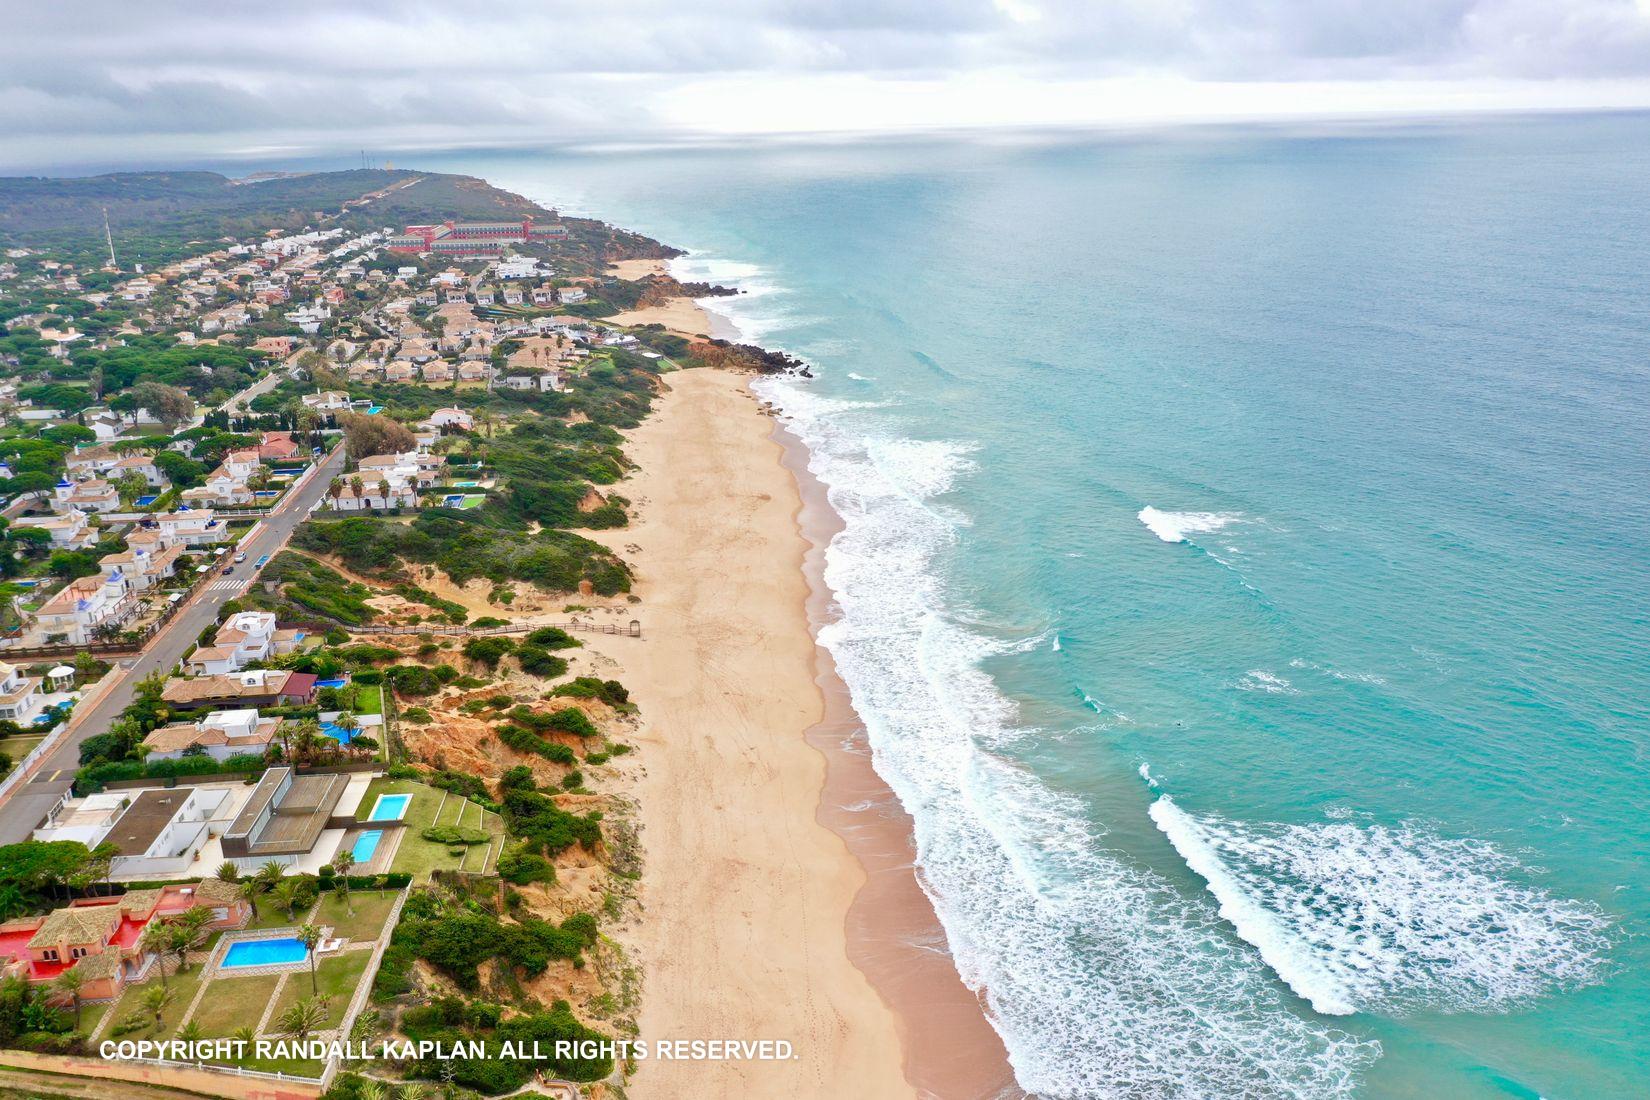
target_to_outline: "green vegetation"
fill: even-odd
[[[276,593],[265,593],[259,585],[244,597],[248,603],[288,619],[304,620],[318,616],[352,626],[373,622],[377,612],[365,602],[376,593],[367,585],[346,580],[335,570],[306,556],[283,550],[268,563],[261,574],[261,580],[278,585]]]
[[[570,591],[588,579],[598,593],[612,595],[630,590],[630,570],[603,546],[566,531],[545,529],[534,533],[520,528],[496,528],[479,521],[486,513],[485,508],[459,513],[443,510],[424,510],[406,525],[381,518],[356,517],[304,523],[292,540],[298,548],[337,557],[347,568],[365,575],[393,580],[406,574],[406,563],[434,564],[460,585],[481,576],[497,583],[510,580],[529,582],[549,590]]]
[[[452,845],[444,841],[428,839],[424,835],[427,830],[459,827],[466,817],[474,818],[471,828],[486,833],[489,838],[499,836],[504,830],[497,816],[468,813],[470,804],[465,796],[442,791],[414,780],[383,777],[375,780],[370,784],[361,804],[364,812],[369,812],[380,794],[409,793],[414,796],[404,815],[405,825],[391,865],[391,871],[411,874],[416,882],[427,880],[432,871],[457,869],[465,862],[463,852],[456,858],[449,854]]]

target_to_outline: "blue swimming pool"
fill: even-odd
[[[366,409],[365,411],[367,415],[376,415],[382,412],[383,407],[379,405],[373,405]]]
[[[231,944],[220,965],[220,969],[229,969],[301,962],[307,958],[307,949],[299,939],[288,937],[243,941]]]
[[[354,734],[359,731],[343,729],[331,722],[326,722],[321,724],[321,732],[326,736],[346,745],[352,742]]]
[[[463,505],[464,497],[461,493],[456,495],[448,495],[443,498],[444,505],[448,507],[457,507]]]
[[[352,855],[356,865],[365,864],[371,860],[383,835],[381,831],[376,830],[361,834],[355,842],[352,848]]]
[[[380,794],[367,820],[372,821],[388,821],[401,819],[412,799],[412,794]]]
[[[151,505],[158,499],[158,495],[145,495],[136,499],[135,506],[140,507],[147,507]]]
[[[331,678],[333,679],[318,680],[315,685],[318,688],[340,688],[347,685],[349,681],[347,678]]]

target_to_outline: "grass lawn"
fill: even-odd
[[[477,824],[478,807],[464,799],[411,780],[393,780],[378,778],[370,785],[362,802],[362,808],[369,814],[380,794],[413,793],[413,798],[404,817],[406,825],[389,870],[412,874],[417,882],[427,881],[433,869],[457,869],[469,855],[467,851],[459,856],[450,856],[448,846],[424,840],[422,831],[434,824],[456,824],[461,816],[469,824]],[[502,833],[502,825],[496,817],[487,814],[489,831]]]
[[[162,1012],[160,1026],[155,1028],[152,1015],[148,1025],[122,1038],[172,1038],[182,1023],[182,1018],[194,996],[200,982],[203,967],[195,964],[187,973],[170,976],[167,982],[173,996]],[[139,985],[129,986],[123,996],[112,1008],[111,1026],[135,1011],[143,1011],[143,999],[149,989],[160,986],[158,977],[152,977]]]
[[[15,763],[22,761],[30,752],[44,740],[44,735],[39,736],[22,736],[0,739],[0,753],[4,753]]]
[[[359,715],[375,715],[382,714],[382,685],[356,685],[356,708],[355,713]]]
[[[214,980],[192,1019],[207,1037],[228,1037],[241,1027],[256,1027],[275,990],[279,974],[247,977],[219,977]]]
[[[288,919],[284,910],[275,904],[273,900],[267,893],[259,897],[257,904],[257,915],[247,923],[246,930],[294,927],[303,924],[304,910],[295,910],[293,919]]]
[[[358,950],[321,960],[317,966],[316,979],[321,995],[329,997],[327,1021],[322,1028],[336,1028],[341,1024],[349,1003],[370,959],[372,951]],[[278,1029],[280,1016],[299,1001],[312,996],[310,973],[306,970],[291,972],[271,1019],[271,1029]]]
[[[393,891],[351,890],[348,907],[354,910],[353,915],[347,910],[342,897],[336,891],[323,894],[318,910],[314,918],[315,923],[333,926],[335,935],[347,936],[351,941],[362,942],[376,940],[381,932],[398,893]]]

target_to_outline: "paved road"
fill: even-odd
[[[172,670],[206,627],[216,621],[222,605],[243,590],[254,574],[253,562],[278,551],[325,493],[333,477],[342,471],[345,452],[340,444],[324,459],[320,470],[297,491],[288,495],[250,538],[244,538],[240,546],[249,557],[227,581],[209,580],[137,657],[123,660],[124,675],[97,703],[86,710],[76,710],[65,738],[50,754],[31,781],[18,785],[0,805],[0,845],[26,840],[70,786],[79,762],[79,745],[90,736],[107,731],[115,718],[133,700],[137,683],[156,669]]]

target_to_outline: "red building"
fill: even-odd
[[[418,253],[433,253],[451,256],[491,256],[501,254],[505,244],[560,239],[568,236],[564,225],[535,226],[531,218],[517,222],[447,222],[437,225],[407,225],[402,235],[390,238],[386,245],[391,252]]]

